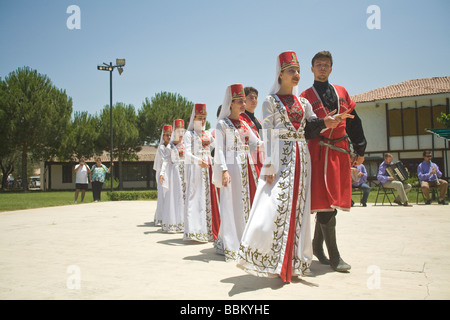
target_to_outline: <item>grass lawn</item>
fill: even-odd
[[[26,209],[44,207],[58,206],[74,204],[75,191],[62,191],[52,192],[32,191],[27,192],[4,192],[0,193],[0,211],[8,211]],[[93,201],[92,191],[89,190],[85,196],[84,203],[94,202]],[[108,201],[108,198],[106,194],[107,191],[103,191],[101,197],[102,201]],[[78,197],[78,204],[81,200],[81,192]]]
[[[417,190],[413,187],[409,193],[408,195],[408,199],[410,204],[416,204],[417,194]],[[372,187],[369,195],[367,203],[375,203],[376,197],[378,190],[376,187]],[[352,193],[352,199],[355,203],[355,205],[359,205],[360,201],[360,196],[356,194]],[[381,190],[378,199],[377,204],[381,205],[383,198],[384,194]],[[419,195],[419,204],[423,203],[422,196],[423,195]],[[386,197],[384,203],[388,205],[389,205],[389,201]],[[389,194],[390,199],[391,203],[393,201],[393,197]],[[397,192],[395,190],[394,192],[395,196],[397,196]]]
[[[0,212],[34,208],[69,205],[74,204],[74,191],[51,191],[47,192],[37,191],[30,191],[28,192],[0,192]],[[410,204],[416,204],[417,193],[416,188],[412,188],[408,196]],[[374,203],[377,192],[377,188],[372,188],[368,199],[368,203]],[[86,194],[84,201],[86,203],[93,202],[92,191],[89,190]],[[359,206],[361,196],[353,194],[352,198],[356,205]],[[104,190],[101,197],[102,201],[109,201],[107,194],[108,191]],[[381,192],[378,199],[378,203],[381,203],[383,196]],[[419,203],[423,203],[421,194],[419,196]],[[81,201],[81,194],[79,194],[78,203]],[[385,200],[385,204],[390,202],[386,199]],[[149,191],[140,191],[144,193]],[[128,201],[133,199],[124,199]],[[393,200],[391,195],[391,201]]]

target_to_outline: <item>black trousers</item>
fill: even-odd
[[[92,188],[94,201],[100,201],[101,199],[101,194],[103,183],[98,181],[92,181]]]
[[[332,217],[338,214],[336,208],[334,211],[326,212],[321,212],[316,214],[317,220],[322,224],[327,224]]]

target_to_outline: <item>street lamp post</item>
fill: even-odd
[[[110,161],[111,183],[111,193],[113,190],[114,173],[113,166],[113,118],[112,113],[113,115],[112,92],[112,74],[114,69],[117,68],[119,73],[119,75],[121,75],[123,71],[123,67],[125,66],[125,59],[116,59],[116,65],[113,65],[111,61],[109,65],[105,63],[102,65],[97,66],[97,70],[108,71],[110,72]]]

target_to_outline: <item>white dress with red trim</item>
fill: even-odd
[[[164,188],[159,179],[162,166],[166,151],[166,146],[161,143],[158,147],[155,157],[153,169],[156,171],[155,176],[156,183],[157,187],[157,204],[154,219],[155,226],[161,226],[162,221],[162,217],[164,210],[163,208],[164,204],[164,197],[167,190],[168,189]]]
[[[311,105],[306,99],[298,98],[293,95],[285,96],[269,95],[263,103],[263,128],[265,133],[265,161],[262,169],[249,219],[244,232],[238,254],[238,266],[251,274],[268,277],[279,276],[286,282],[290,281],[292,276],[301,276],[308,270],[312,260],[312,251],[310,221],[310,173],[311,163],[308,149],[304,134],[305,121],[316,117],[312,111]],[[261,176],[275,173],[275,179],[270,185]]]
[[[216,178],[213,183],[220,188],[220,203],[221,231],[219,236],[216,240],[215,245],[217,252],[225,254],[225,261],[234,261],[236,260],[241,238],[247,221],[256,189],[258,177],[255,164],[251,162],[250,146],[256,147],[257,145],[262,143],[254,134],[245,121],[238,119],[236,120],[225,118],[218,121],[215,132],[216,138],[215,161],[214,175]],[[226,186],[222,186],[222,171],[227,170],[230,176],[231,183]]]
[[[161,169],[161,174],[167,182],[168,187],[165,193],[163,206],[164,210],[161,223],[162,231],[169,233],[180,233],[184,231],[184,220],[185,198],[184,164],[184,146],[183,142],[176,144],[176,145],[171,141],[166,148],[167,151],[165,155]]]
[[[196,132],[195,130],[187,130],[184,136],[185,154],[185,172],[186,194],[184,224],[184,240],[193,240],[201,242],[205,242],[214,241],[219,230],[220,221],[218,203],[218,196],[212,181],[211,154],[211,150],[215,145],[215,141],[212,135],[209,131]],[[198,162],[202,159],[211,165],[209,168],[201,168]]]

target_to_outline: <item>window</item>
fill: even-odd
[[[402,132],[401,113],[401,109],[393,109],[388,111],[389,121],[389,130],[390,136],[402,136]]]
[[[421,107],[417,109],[418,113],[418,134],[421,135],[426,134],[425,129],[427,129],[431,128],[431,116],[430,107]]]
[[[62,183],[72,183],[72,174],[73,176],[72,169],[72,165],[68,164],[63,164],[62,167]]]
[[[147,166],[143,164],[135,164],[131,165],[124,165],[123,168],[123,180],[126,181],[147,181]]]
[[[415,108],[405,108],[407,109],[403,109],[403,119],[404,135],[407,136],[413,135],[417,135],[416,120],[416,112]]]

